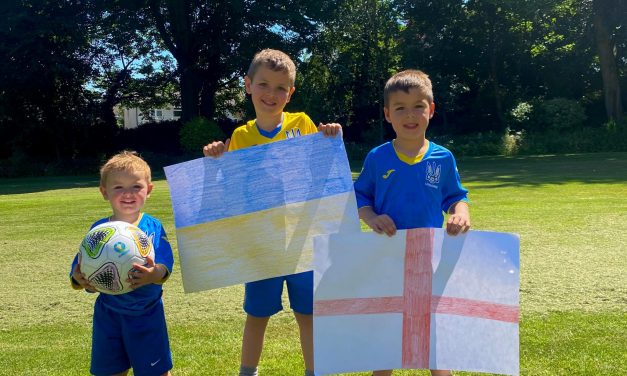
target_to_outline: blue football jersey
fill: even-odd
[[[365,160],[362,172],[354,184],[358,208],[369,206],[379,215],[386,214],[391,217],[398,229],[405,229],[425,227],[441,227],[444,220],[443,212],[448,212],[451,205],[459,201],[467,201],[467,191],[462,185],[454,157],[448,149],[431,142],[423,157],[417,163],[407,163],[407,159],[398,153],[390,141],[371,150]]]
[[[108,308],[120,313],[134,315],[140,315],[147,310],[151,308],[161,299],[162,291],[162,284],[151,284],[143,286],[128,293],[119,295],[112,295],[100,293],[98,299]],[[138,222],[133,224],[142,230],[151,239],[155,253],[155,264],[162,264],[167,268],[168,272],[166,279],[171,273],[173,266],[173,252],[165,231],[160,221],[148,214],[142,213]],[[91,228],[109,221],[108,217],[99,220],[92,225]],[[70,276],[74,268],[78,262],[78,253],[72,262],[70,270]]]

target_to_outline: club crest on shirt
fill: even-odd
[[[441,170],[441,165],[437,164],[434,162],[427,162],[426,166],[426,170],[425,185],[437,189],[440,180]]]
[[[301,133],[299,128],[295,128],[293,129],[292,129],[285,131],[286,139],[288,139],[300,136],[301,134]]]

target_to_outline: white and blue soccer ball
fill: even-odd
[[[100,292],[115,295],[127,293],[132,290],[127,280],[134,264],[145,265],[147,255],[154,259],[154,251],[151,239],[141,230],[137,227],[128,223],[120,221],[114,221],[101,224],[91,229],[84,238],[79,247],[79,260],[81,271],[95,288]]]

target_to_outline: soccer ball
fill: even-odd
[[[113,221],[101,224],[95,227],[88,232],[81,243],[79,249],[79,260],[81,272],[85,275],[91,284],[100,292],[115,295],[122,294],[132,291],[129,283],[125,281],[129,276],[129,272],[134,271],[133,264],[145,265],[145,257],[150,256],[154,261],[154,251],[151,239],[140,229],[128,223],[120,221]]]

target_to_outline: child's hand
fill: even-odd
[[[461,233],[465,233],[469,230],[471,226],[469,217],[467,213],[458,213],[450,215],[447,221],[446,228],[448,234],[453,236],[457,235]]]
[[[364,222],[374,231],[380,234],[384,233],[389,236],[395,235],[396,231],[396,227],[394,222],[386,213],[381,215],[376,215],[370,218],[364,219]]]
[[[328,136],[334,137],[341,133],[341,129],[342,129],[341,125],[337,123],[333,123],[325,124],[320,123],[318,130],[323,133],[325,137],[330,137]]]
[[[135,271],[128,272],[128,279],[125,281],[130,283],[132,289],[136,289],[145,285],[161,282],[165,276],[166,272],[167,272],[162,265],[155,265],[154,259],[150,257],[146,257],[146,265],[133,264]]]
[[[93,293],[97,291],[90,283],[88,279],[86,278],[85,274],[82,273],[80,269],[80,263],[77,263],[72,272],[72,278],[84,289],[88,292]]]
[[[446,224],[446,229],[448,234],[454,236],[463,233],[467,232],[470,228],[470,216],[468,203],[464,201],[458,201],[452,205],[449,209],[450,216],[449,217]]]
[[[219,141],[215,141],[211,143],[204,146],[203,149],[203,153],[205,157],[209,157],[218,158],[227,151],[230,143],[230,139],[227,139],[226,142]]]

